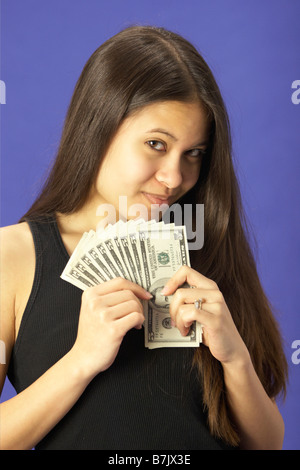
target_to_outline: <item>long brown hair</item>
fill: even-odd
[[[278,327],[259,280],[249,242],[245,220],[242,209],[239,189],[232,162],[230,130],[226,109],[217,84],[207,64],[193,45],[179,35],[161,28],[142,26],[135,26],[126,29],[107,41],[95,51],[86,64],[76,85],[66,118],[61,140],[56,159],[40,195],[21,220],[58,213],[68,214],[76,211],[85,203],[98,172],[103,157],[120,125],[127,116],[142,107],[158,101],[175,100],[188,102],[198,100],[205,107],[211,126],[209,150],[203,161],[200,177],[194,188],[183,198],[182,203],[205,204],[205,243],[201,250],[191,252],[191,263],[194,268],[217,283],[224,296],[236,325],[249,351],[256,371],[268,395],[274,397],[285,390],[287,367]],[[202,346],[195,352],[194,363],[198,370],[203,394],[203,402],[208,414],[208,423],[211,433],[233,445],[238,445],[239,438],[227,408],[222,366],[211,354],[206,347]]]

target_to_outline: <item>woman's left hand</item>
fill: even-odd
[[[170,307],[170,312],[171,318],[183,336],[187,335],[191,324],[195,321],[199,322],[202,326],[203,331],[202,338],[202,342],[209,347],[211,354],[224,365],[242,360],[248,360],[249,354],[245,344],[242,339],[234,323],[223,296],[215,282],[205,277],[188,266],[182,266],[167,283],[164,288],[162,293],[165,295],[173,295]],[[196,308],[194,302],[199,299],[203,300],[201,309]],[[195,288],[180,288],[185,282]]]

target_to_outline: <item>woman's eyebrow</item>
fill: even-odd
[[[156,132],[165,134],[166,135],[173,139],[174,141],[178,141],[178,139],[167,131],[161,128],[154,128],[156,129],[152,129],[147,132],[148,133]]]
[[[164,134],[170,137],[172,140],[177,141],[178,141],[178,138],[171,134],[166,130],[161,128],[156,128],[148,131],[146,132],[149,133],[156,132]],[[208,141],[206,140],[202,142],[200,142],[190,147],[206,146],[208,145]]]

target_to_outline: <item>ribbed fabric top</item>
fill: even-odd
[[[78,449],[137,450],[141,449],[156,450],[222,449],[227,446],[211,437],[206,425],[206,417],[203,411],[201,393],[195,372],[191,370],[191,360],[194,352],[194,348],[168,348],[149,350],[144,347],[144,331],[133,329],[127,333],[122,343],[116,360],[109,369],[95,377],[74,406],[46,437],[37,445],[36,449],[62,449],[69,450]],[[62,272],[69,258],[58,229],[55,218],[37,222],[29,222],[35,245],[36,259],[36,269],[32,291],[25,310],[9,367],[8,377],[18,393],[29,386],[71,349],[76,338],[82,291],[60,278]]]

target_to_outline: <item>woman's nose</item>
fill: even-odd
[[[181,185],[183,178],[181,166],[181,162],[179,158],[177,159],[171,157],[162,160],[159,168],[156,174],[156,179],[170,189],[173,189],[178,187]]]

